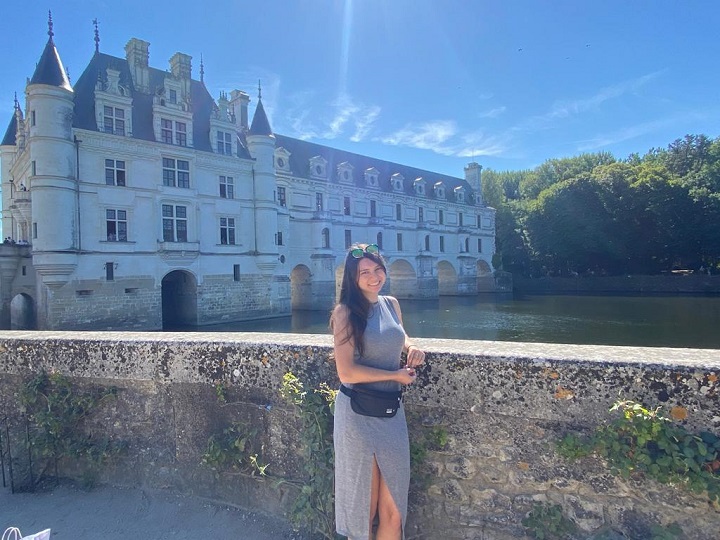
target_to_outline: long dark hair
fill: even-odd
[[[348,307],[348,324],[345,330],[346,334],[341,343],[345,343],[352,340],[358,353],[362,355],[364,351],[363,342],[364,333],[367,326],[367,320],[372,306],[358,286],[358,268],[361,258],[367,258],[380,265],[387,275],[387,270],[384,258],[378,253],[369,253],[363,250],[363,256],[359,258],[352,257],[351,251],[360,248],[364,250],[368,244],[354,244],[348,251],[345,260],[344,273],[338,303]],[[331,329],[335,321],[331,320]]]

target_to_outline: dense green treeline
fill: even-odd
[[[496,224],[497,253],[494,262],[495,267],[527,276],[586,274],[606,275],[631,274],[656,274],[677,268],[720,272],[720,138],[710,139],[703,135],[687,135],[670,144],[666,149],[652,149],[642,157],[636,153],[621,161],[605,152],[549,160],[532,170],[498,172],[488,169],[483,176],[483,192],[486,203],[497,209]]]

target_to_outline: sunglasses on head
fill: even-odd
[[[351,250],[350,253],[353,258],[359,259],[363,257],[365,253],[372,254],[379,254],[379,248],[377,244],[369,244],[364,248],[358,247]]]

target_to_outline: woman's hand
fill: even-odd
[[[407,351],[407,359],[406,366],[413,368],[418,367],[424,363],[425,353],[414,345],[409,345]]]
[[[403,385],[407,385],[411,384],[416,380],[417,376],[415,369],[410,367],[403,367],[396,371],[395,376],[396,374],[395,380]]]

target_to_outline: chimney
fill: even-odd
[[[125,46],[126,57],[135,89],[144,93],[150,93],[149,80],[149,47],[150,43],[136,38],[131,38]]]
[[[234,112],[235,116],[235,122],[241,130],[246,131],[249,129],[248,116],[248,107],[250,100],[249,94],[239,90],[232,90],[230,94],[230,102],[231,108]]]
[[[170,66],[172,75],[178,79],[191,79],[191,56],[177,52],[170,58]]]
[[[475,162],[471,162],[464,168],[465,174],[465,179],[473,190],[475,192],[479,194],[482,192],[481,177],[482,166]]]

